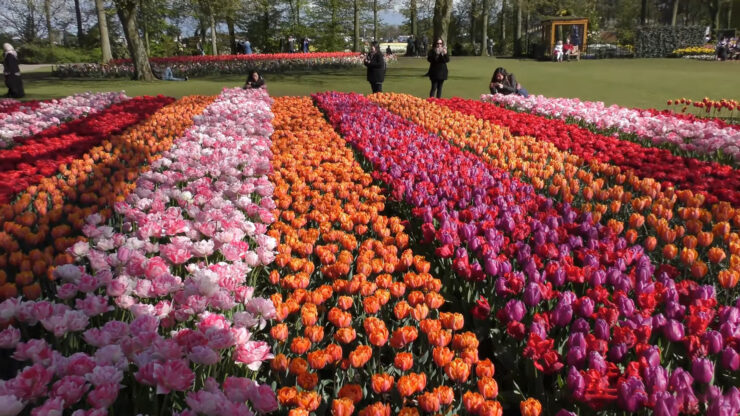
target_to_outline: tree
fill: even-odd
[[[48,37],[48,42],[50,47],[53,47],[53,32],[51,20],[51,0],[44,0],[44,12],[45,18]]]
[[[134,79],[150,81],[154,79],[146,50],[139,34],[139,29],[137,25],[137,16],[138,0],[114,0],[117,8],[117,13],[122,24],[130,55],[134,65]]]
[[[409,17],[411,29],[411,33],[414,37],[418,37],[418,15],[417,0],[409,0]]]
[[[360,0],[353,0],[353,52],[359,52],[360,50]]]
[[[679,8],[679,0],[673,0],[673,9],[672,13],[671,26],[676,26],[677,17]]]
[[[480,54],[481,56],[488,55],[488,47],[487,49],[488,41],[488,25],[490,9],[489,0],[482,0],[481,8],[482,8],[481,36],[481,45]]]
[[[77,28],[77,40],[78,46],[80,46],[84,35],[82,23],[82,17],[80,5],[80,0],[74,0],[75,13]]]
[[[516,21],[514,43],[514,56],[521,56],[523,51],[522,38],[522,31],[523,27],[522,23],[522,18],[523,0],[517,0],[516,7]]]
[[[102,59],[103,63],[107,63],[112,60],[112,54],[108,30],[107,19],[104,2],[104,0],[95,0],[96,11],[98,18],[98,26],[100,34],[100,42],[102,54]]]
[[[452,0],[436,0],[435,3],[433,19],[433,40],[442,39],[445,44],[447,43],[448,32],[452,7]]]

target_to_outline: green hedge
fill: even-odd
[[[99,48],[93,49],[67,48],[69,47],[56,46],[52,48],[47,45],[31,44],[25,44],[17,48],[20,62],[26,64],[47,64],[93,62],[100,62],[102,59],[102,54]]]
[[[704,28],[697,26],[645,26],[638,27],[635,39],[635,57],[661,57],[669,57],[674,50],[695,45],[703,44]]]

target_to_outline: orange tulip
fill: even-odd
[[[707,254],[709,259],[711,263],[717,264],[723,261],[726,257],[726,253],[721,248],[717,247],[713,247],[711,248],[710,248]]]
[[[385,393],[390,390],[393,386],[394,381],[394,377],[390,375],[386,374],[374,374],[371,378],[371,384],[373,391],[377,394]]]
[[[412,367],[414,362],[412,353],[404,352],[400,352],[395,355],[394,362],[394,366],[403,372],[408,371]]]
[[[286,371],[288,368],[288,357],[284,354],[277,354],[270,363],[271,368],[275,371],[282,372]]]
[[[360,412],[359,416],[390,416],[391,412],[391,409],[389,404],[378,402],[376,402],[367,407]]]
[[[281,323],[272,327],[270,331],[271,336],[276,340],[280,342],[284,342],[288,336],[288,328],[286,324]]]
[[[466,391],[463,395],[463,405],[467,412],[474,414],[478,414],[479,411],[485,400],[485,399],[481,394],[470,391]]]
[[[362,387],[356,384],[346,384],[339,390],[338,397],[343,398],[347,398],[351,400],[355,404],[359,403],[363,398]]]
[[[316,410],[320,406],[321,402],[321,396],[317,392],[313,391],[302,391],[298,393],[296,400],[296,404],[299,408],[307,410],[308,412],[312,412]]]
[[[311,390],[315,388],[318,383],[318,374],[309,372],[305,372],[300,374],[297,379],[299,386],[305,390]]]
[[[302,358],[298,357],[292,359],[288,367],[290,373],[296,375],[300,375],[308,370],[308,362]]]
[[[433,358],[435,363],[438,367],[443,368],[453,360],[454,356],[454,352],[445,346],[438,347],[433,348]]]
[[[480,407],[478,415],[483,416],[502,416],[503,412],[503,409],[500,403],[497,401],[486,400]]]
[[[456,358],[445,366],[445,372],[450,379],[458,383],[462,383],[466,382],[470,374],[470,365],[466,363],[460,358]]]
[[[476,376],[480,378],[485,377],[493,377],[495,373],[495,367],[493,363],[489,359],[485,359],[478,362],[475,368]]]
[[[419,406],[423,411],[429,413],[436,412],[440,410],[440,401],[438,395],[432,392],[427,392],[418,396],[418,400]]]
[[[332,416],[351,416],[354,412],[354,404],[352,400],[348,398],[341,398],[339,399],[334,399],[332,402]]]
[[[352,328],[340,328],[334,335],[335,340],[342,344],[348,344],[353,341],[356,337],[356,331]]]
[[[726,289],[730,289],[736,287],[740,278],[740,272],[733,270],[721,270],[718,275],[718,279],[720,286]]]
[[[311,342],[308,338],[302,337],[297,337],[292,340],[290,347],[291,351],[296,354],[301,355],[306,353],[311,346]]]
[[[350,352],[349,357],[350,362],[353,367],[358,368],[364,366],[369,360],[372,356],[372,347],[365,345],[359,345],[354,351]]]
[[[304,330],[304,336],[312,343],[318,343],[323,339],[324,335],[324,328],[321,326],[307,326]]]
[[[540,416],[542,411],[542,407],[541,403],[537,400],[533,398],[529,398],[526,400],[520,402],[520,411],[523,416]]]
[[[455,392],[451,387],[442,385],[444,386],[439,386],[434,390],[435,394],[439,397],[440,404],[446,406],[451,404],[454,400],[455,396]]]
[[[278,390],[277,395],[278,400],[281,404],[285,406],[290,405],[295,405],[297,402],[297,398],[298,392],[296,388],[292,387],[283,387]]]
[[[497,396],[499,391],[497,382],[493,378],[487,377],[479,378],[477,383],[479,391],[482,396],[487,399],[492,399]]]

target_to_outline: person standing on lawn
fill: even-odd
[[[4,59],[3,61],[5,84],[8,88],[7,97],[16,98],[21,98],[25,96],[20,70],[18,63],[17,54],[12,45],[8,43],[4,43],[3,47],[4,51]]]
[[[370,47],[370,51],[366,56],[363,62],[367,69],[367,81],[371,84],[372,93],[382,92],[382,84],[384,81],[386,66],[384,57],[377,42],[373,42]]]
[[[429,95],[431,97],[435,96],[436,91],[436,98],[441,98],[442,92],[442,86],[444,82],[448,77],[448,69],[446,64],[450,59],[446,48],[442,39],[438,39],[433,46],[434,46],[429,52],[427,59],[430,64],[428,73],[431,83],[431,87]]]

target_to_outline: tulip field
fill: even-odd
[[[740,408],[740,127],[719,119],[565,99],[484,95],[480,99],[425,99],[398,93],[359,94],[322,91],[309,97],[270,97],[267,91],[234,88],[213,96],[128,96],[124,93],[84,93],[57,100],[0,103],[0,415],[354,415],[696,415],[737,415]]]

